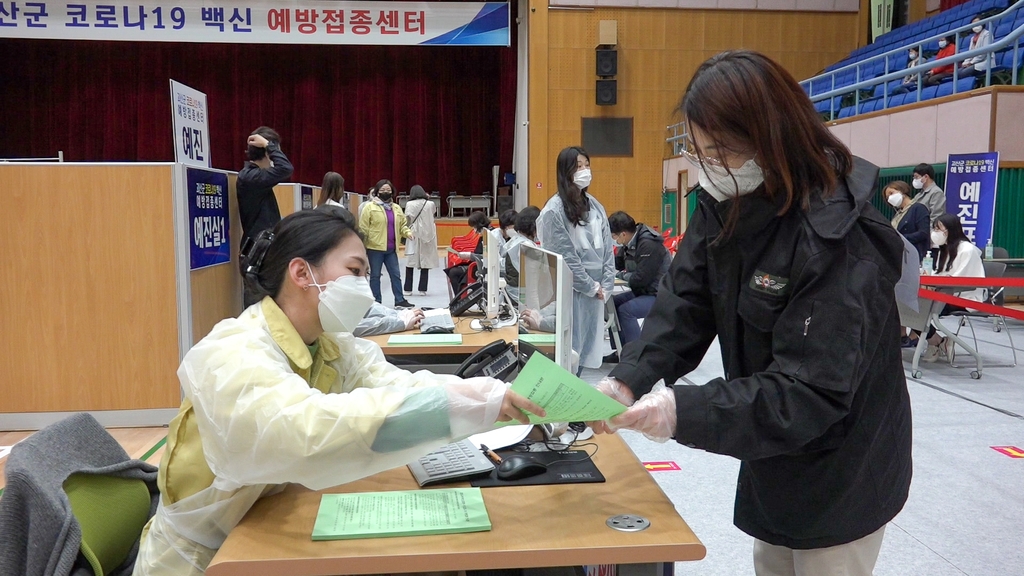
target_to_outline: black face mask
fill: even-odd
[[[386,203],[391,202],[392,198],[392,193],[390,192],[383,192],[378,194],[378,196],[382,201]]]

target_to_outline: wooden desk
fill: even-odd
[[[258,501],[231,533],[207,569],[207,576],[251,576],[401,573],[608,564],[626,564],[701,560],[707,551],[651,477],[619,436],[596,436],[600,449],[594,461],[607,479],[607,483],[487,488],[481,489],[493,529],[488,532],[465,534],[313,542],[311,536],[321,494],[298,486]],[[416,489],[417,485],[405,466],[323,492],[333,493]],[[624,513],[641,515],[652,521],[649,529],[632,533],[615,531],[604,524],[609,517]]]
[[[518,338],[518,326],[512,326],[490,331],[474,332],[470,326],[472,318],[454,318],[456,326],[455,332],[463,335],[463,341],[461,345],[424,346],[414,345],[390,346],[386,343],[392,334],[364,337],[380,345],[386,356],[448,355],[469,355],[496,340],[502,339],[510,343]],[[404,335],[411,335],[420,334],[419,328],[397,333]]]

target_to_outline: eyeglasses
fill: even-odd
[[[689,135],[685,135],[683,141],[683,146],[682,155],[699,167],[701,164],[701,159],[696,153],[697,147]],[[703,163],[719,167],[725,166],[727,164],[721,159],[705,155],[703,158]]]

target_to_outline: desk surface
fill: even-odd
[[[600,447],[594,461],[607,479],[607,483],[504,487],[481,489],[493,528],[488,532],[465,534],[313,542],[311,536],[321,494],[293,485],[280,494],[259,500],[230,534],[206,571],[207,576],[223,576],[400,573],[534,567],[686,561],[703,559],[707,550],[619,436],[597,436]],[[357,492],[416,489],[416,484],[405,466],[323,492]],[[652,522],[645,531],[631,533],[614,531],[604,523],[610,516],[627,513],[642,515]]]
[[[463,341],[461,345],[422,345],[388,346],[388,340],[391,334],[363,337],[378,344],[386,355],[391,356],[416,355],[470,354],[498,339],[502,339],[510,343],[518,338],[518,327],[514,326],[502,328],[491,331],[474,332],[471,327],[471,318],[454,318],[456,326],[455,332],[463,335]],[[421,334],[418,328],[395,334],[410,335]]]

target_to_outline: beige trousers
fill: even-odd
[[[879,553],[885,530],[884,526],[875,532],[858,540],[849,543],[826,548],[806,550],[797,550],[771,544],[755,539],[753,550],[755,576],[871,576]]]

